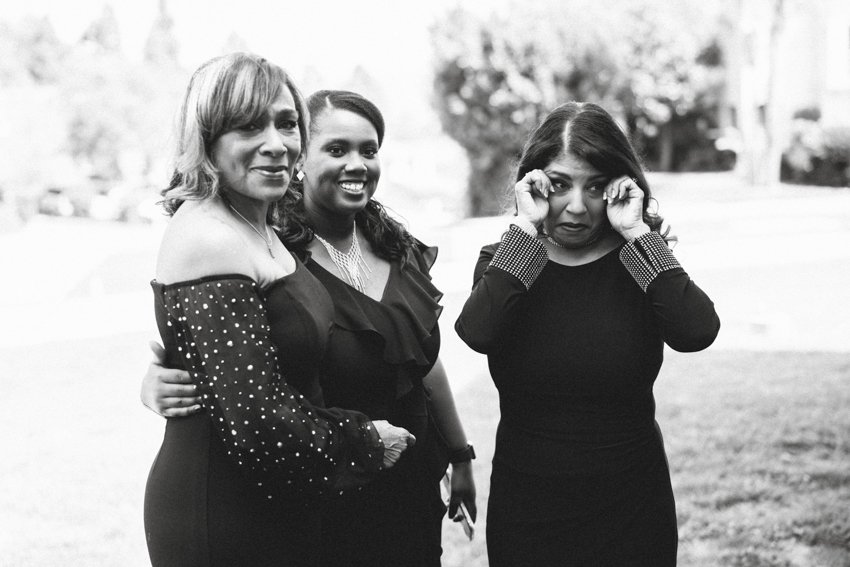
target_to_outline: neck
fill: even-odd
[[[270,205],[266,202],[248,198],[232,191],[221,192],[221,199],[225,205],[234,209],[247,220],[258,228],[262,229],[267,225],[266,221]]]
[[[316,206],[305,198],[304,203],[307,223],[314,232],[323,238],[333,243],[342,243],[347,244],[351,242],[351,238],[354,230],[355,219],[355,215],[339,215],[333,214]]]
[[[562,260],[561,263],[574,264],[579,264],[597,259],[603,256],[615,248],[623,242],[622,238],[619,234],[612,230],[607,230],[592,242],[580,247],[570,248],[562,247],[548,242],[549,253],[551,257]]]

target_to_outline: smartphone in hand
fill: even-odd
[[[464,503],[461,501],[458,507],[458,510],[461,516],[459,521],[466,535],[471,542],[474,536],[474,523]],[[449,504],[451,493],[451,484],[449,471],[447,471],[443,477],[441,483],[441,490],[443,498],[447,507]]]

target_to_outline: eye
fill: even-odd
[[[335,146],[328,146],[327,151],[331,156],[336,157],[341,157],[345,152],[343,147],[334,145]]]
[[[238,125],[235,129],[242,132],[254,132],[261,129],[261,125],[255,122]]]
[[[377,156],[378,152],[378,148],[374,147],[366,147],[362,152],[363,155],[368,158],[373,158]]]
[[[276,125],[276,129],[287,130],[294,130],[298,128],[298,121],[293,119],[284,119],[278,121]]]
[[[600,196],[603,194],[608,182],[607,180],[602,180],[598,181],[592,182],[585,187],[585,191],[590,194],[594,196]]]
[[[570,185],[566,181],[558,179],[552,179],[551,184],[552,188],[555,193],[562,193],[567,191],[570,189]]]

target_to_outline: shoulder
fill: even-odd
[[[411,235],[413,242],[407,255],[408,260],[407,263],[412,264],[420,271],[427,274],[433,266],[437,258],[439,250],[437,246],[429,246]]]
[[[205,203],[194,203],[189,207],[185,203],[171,219],[163,236],[157,260],[156,280],[163,283],[186,281],[215,275],[234,274],[253,275],[253,268],[248,259],[243,238],[214,208]]]
[[[498,249],[501,242],[494,242],[496,243],[489,244],[482,247],[479,254],[479,262],[485,260],[489,262],[493,257]]]

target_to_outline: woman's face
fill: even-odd
[[[559,243],[568,248],[580,248],[596,241],[601,233],[609,226],[607,216],[607,203],[603,199],[604,191],[609,179],[584,160],[567,151],[547,165],[543,170],[551,182],[553,191],[548,195],[549,210],[543,224],[547,234]]]
[[[381,171],[378,153],[379,147],[377,131],[367,119],[351,111],[338,109],[328,109],[316,116],[302,169],[305,175],[303,181],[305,203],[335,215],[351,216],[363,209],[375,192]]]
[[[287,189],[295,163],[300,153],[300,133],[298,127],[299,116],[290,89],[284,89],[282,94],[273,102],[262,116],[253,123],[241,125],[221,135],[213,144],[211,155],[213,162],[219,170],[222,185],[230,191],[251,200],[269,203],[280,199]]]

